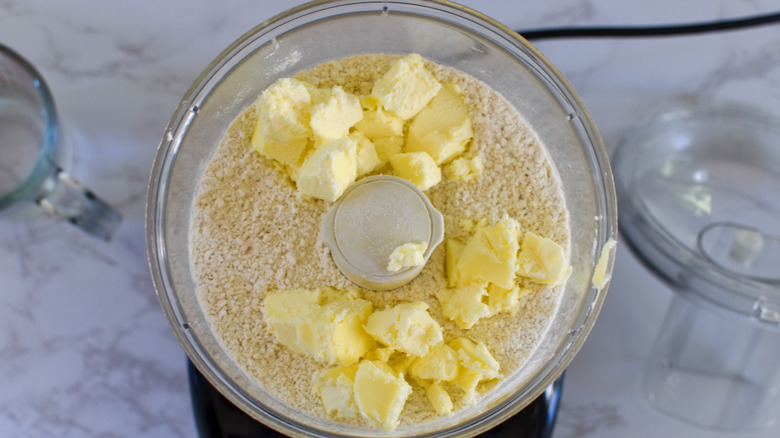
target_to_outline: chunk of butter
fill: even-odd
[[[394,114],[386,111],[379,105],[377,99],[371,96],[362,96],[360,101],[363,112],[363,116],[361,120],[354,125],[355,129],[361,132],[367,137],[371,139],[386,137],[403,136],[404,121],[401,118]]]
[[[415,116],[419,111],[423,109],[438,92],[442,86],[431,73],[425,68],[423,58],[418,54],[410,54],[395,61],[384,75],[374,84],[371,94],[385,110],[392,112],[403,120],[407,120]]]
[[[406,152],[427,152],[438,164],[442,164],[465,151],[468,143],[473,137],[473,131],[470,117],[460,89],[454,84],[445,82],[431,101],[414,117],[409,126],[406,147]]]
[[[490,353],[486,346],[480,342],[476,343],[468,338],[461,337],[447,343],[458,355],[461,368],[457,377],[454,382],[458,386],[463,389],[469,399],[473,401],[476,399],[476,388],[480,381],[496,379],[500,377],[500,364]]]
[[[374,143],[361,132],[359,131],[355,131],[349,134],[349,137],[356,142],[356,161],[357,175],[362,176],[373,171],[380,166],[382,162],[377,153]]]
[[[293,165],[299,162],[308,146],[312,133],[309,123],[311,102],[311,97],[309,93],[310,85],[295,79],[283,78],[276,81],[263,92],[256,102],[255,106],[258,118],[251,138],[251,142],[255,150],[267,157],[288,165]]]
[[[391,307],[376,311],[369,316],[364,329],[378,341],[392,349],[416,356],[424,356],[428,351],[430,347],[442,341],[442,331],[440,325],[427,313],[428,305],[423,302],[403,302]]]
[[[459,256],[456,267],[460,284],[467,284],[477,282],[489,282],[505,288],[513,287],[519,246],[518,242],[519,224],[513,218],[503,217],[496,225],[478,228],[466,244]]]
[[[357,148],[357,142],[349,137],[334,139],[328,139],[317,145],[314,151],[307,156],[300,168],[297,178],[297,186],[301,193],[323,200],[332,202],[339,198],[350,184],[354,182],[357,177],[357,164],[356,160]]]
[[[462,328],[469,329],[480,319],[491,315],[490,309],[486,303],[485,297],[487,296],[486,283],[480,282],[449,288],[441,289],[435,294],[441,304],[443,316],[453,321]]]
[[[516,285],[510,288],[504,288],[490,283],[487,288],[488,300],[488,307],[491,316],[502,312],[506,313],[515,314],[520,306],[520,299],[531,290],[527,288],[522,288]]]
[[[368,351],[375,347],[375,341],[363,328],[373,310],[372,304],[366,300],[351,298],[338,298],[322,304],[319,291],[289,290],[272,292],[264,299],[263,314],[270,331],[281,343],[297,353],[311,357],[322,363],[348,365],[355,363]]]
[[[298,326],[300,322],[299,316],[310,314],[319,307],[320,295],[318,291],[312,291],[301,289],[288,290],[272,292],[265,297],[262,313],[270,332],[284,345],[300,355],[305,353],[298,345]]]
[[[354,397],[356,405],[363,416],[375,422],[388,431],[398,426],[398,419],[405,403],[412,390],[411,386],[401,377],[396,374],[388,365],[382,362],[364,360],[360,363],[355,375],[354,386]]]
[[[342,366],[316,371],[313,377],[314,383],[314,390],[320,397],[323,403],[323,407],[328,414],[341,416],[348,418],[354,418],[358,416],[359,411],[354,398],[354,383],[359,364],[357,363],[347,366]]]
[[[425,152],[410,152],[397,154],[390,157],[390,163],[396,176],[405,179],[424,191],[441,181],[441,171],[431,156]]]
[[[530,231],[526,231],[523,238],[522,247],[517,259],[517,274],[535,281],[545,283],[556,284],[564,279],[568,271],[565,254],[563,248],[551,239],[542,237]]]
[[[611,278],[612,277],[606,274],[611,255],[618,242],[613,239],[609,239],[604,245],[598,261],[593,273],[592,282],[593,287],[599,290],[603,289]]]
[[[444,172],[449,180],[463,180],[468,181],[478,177],[484,172],[484,163],[480,156],[476,156],[470,159],[466,158],[457,158],[444,167]]]
[[[456,239],[448,239],[446,243],[445,262],[445,271],[449,287],[452,288],[456,286],[459,282],[459,278],[457,266],[460,255],[465,247],[464,243]]]
[[[437,381],[429,384],[425,385],[425,393],[427,398],[433,407],[436,413],[441,416],[448,415],[453,411],[453,403],[451,397],[441,385]]]
[[[376,151],[382,165],[389,163],[391,158],[396,155],[401,153],[404,145],[404,136],[391,136],[389,137],[380,137],[371,139],[374,144]]]
[[[428,246],[427,242],[407,242],[395,248],[390,255],[387,270],[391,272],[397,272],[402,269],[410,267],[421,266],[425,263],[424,254]]]
[[[358,98],[350,93],[344,91],[340,85],[325,89],[316,89],[311,91],[310,127],[315,138],[326,139],[334,139],[346,136],[352,126],[363,118],[363,111]]]
[[[428,352],[424,356],[415,358],[409,368],[409,375],[417,379],[451,382],[457,377],[459,366],[459,358],[457,352],[446,344],[442,342],[430,348]]]

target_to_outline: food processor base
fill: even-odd
[[[189,360],[188,371],[190,391],[197,431],[200,438],[268,438],[283,437],[285,436],[255,420],[236,407],[213,387],[201,374]],[[564,375],[562,375],[554,382],[535,400],[515,416],[480,436],[487,438],[550,438],[555,424],[562,390]]]

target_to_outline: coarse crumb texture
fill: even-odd
[[[214,330],[236,362],[263,387],[293,407],[326,419],[320,398],[312,391],[311,374],[326,366],[294,353],[278,343],[264,322],[261,310],[266,293],[279,289],[331,287],[339,289],[357,289],[337,269],[320,237],[320,219],[333,204],[301,196],[280,166],[255,152],[249,141],[257,118],[252,106],[232,123],[203,175],[193,209],[191,236],[192,261],[202,303]],[[481,176],[473,180],[444,180],[426,192],[434,206],[445,216],[445,239],[469,237],[459,224],[460,220],[485,218],[493,224],[506,214],[518,221],[522,227],[569,247],[567,214],[561,188],[541,143],[509,103],[483,83],[456,70],[428,62],[427,67],[441,82],[453,82],[461,86],[472,119],[474,138],[465,156],[481,155],[485,166]],[[500,364],[504,377],[518,369],[535,349],[552,318],[559,301],[559,289],[527,283],[534,291],[524,298],[516,315],[501,314],[482,320],[467,331],[444,318],[434,292],[447,286],[444,270],[445,246],[440,244],[417,279],[393,292],[360,291],[378,309],[403,301],[425,301],[432,316],[443,326],[445,341],[462,335],[485,343]],[[360,55],[317,66],[295,77],[321,87],[340,85],[356,95],[370,94],[372,84],[385,72],[396,57],[389,55]],[[420,387],[415,387],[401,414],[401,425],[438,418]],[[459,410],[459,389],[448,388]],[[491,388],[490,382],[479,387],[483,393]],[[337,419],[360,425],[362,420]]]

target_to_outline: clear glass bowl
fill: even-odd
[[[541,54],[511,30],[483,15],[454,4],[425,1],[335,1],[310,3],[291,10],[260,24],[231,45],[203,72],[183,98],[164,135],[152,171],[147,203],[147,244],[153,278],[163,308],[181,344],[199,371],[223,394],[246,413],[289,436],[473,436],[494,427],[529,404],[562,373],[591,331],[607,290],[593,287],[592,277],[605,243],[617,237],[616,201],[608,159],[601,140],[584,107],[565,79]],[[273,81],[330,60],[358,54],[377,53],[406,54],[415,52],[436,63],[456,68],[488,84],[507,99],[536,131],[559,175],[570,216],[572,273],[565,287],[559,310],[531,360],[472,408],[427,423],[400,427],[393,431],[347,426],[335,421],[312,418],[285,405],[244,374],[219,343],[201,307],[190,263],[189,237],[191,206],[203,171],[229,124]],[[606,271],[609,276],[614,258],[610,256]]]

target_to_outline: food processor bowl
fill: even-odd
[[[560,376],[581,346],[596,320],[606,293],[601,273],[608,279],[612,268],[617,227],[616,199],[607,155],[594,125],[584,107],[566,80],[537,50],[511,30],[484,15],[452,3],[428,1],[320,1],[302,5],[262,23],[237,40],[213,61],[187,91],[165,132],[153,166],[147,200],[147,243],[152,275],[162,307],[187,355],[208,381],[238,407],[262,423],[290,436],[473,436],[493,428],[528,405]],[[190,224],[193,202],[204,170],[230,123],[278,78],[290,76],[324,62],[355,55],[376,53],[399,54],[418,53],[429,60],[461,71],[487,84],[511,103],[539,137],[560,180],[569,213],[571,274],[563,289],[559,307],[550,326],[527,362],[471,407],[425,423],[402,425],[393,431],[347,425],[336,420],[315,418],[285,404],[246,375],[219,341],[201,305],[190,259]],[[599,263],[605,244],[607,255]]]

